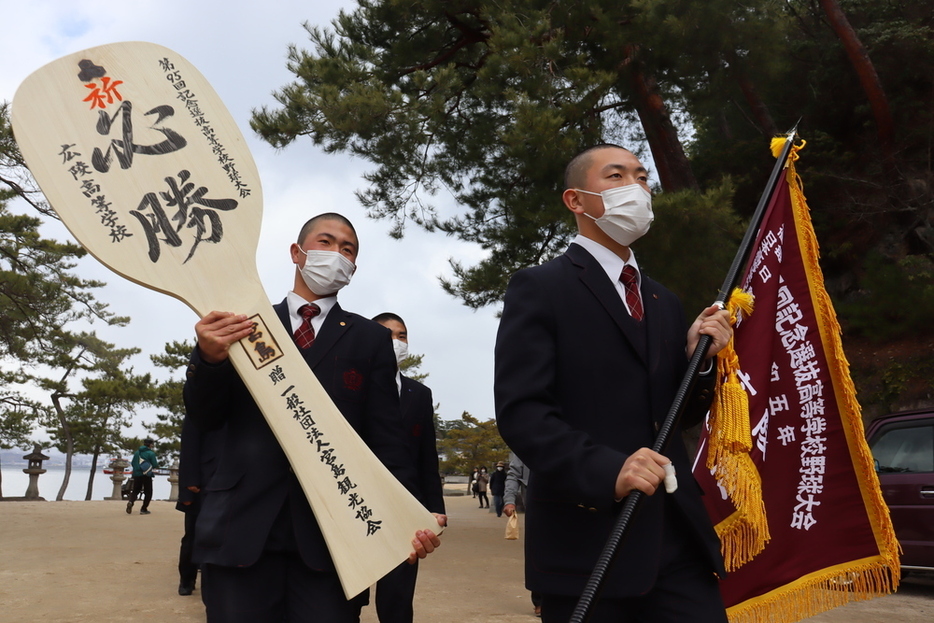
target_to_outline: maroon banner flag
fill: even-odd
[[[754,312],[738,314],[733,343],[739,368],[735,375],[748,398],[748,421],[738,428],[748,431],[750,490],[762,492],[759,504],[731,500],[725,481],[730,475],[708,466],[708,453],[715,459],[723,453],[706,429],[701,439],[694,473],[706,492],[705,503],[724,544],[730,574],[720,584],[731,622],[793,622],[851,601],[867,599],[893,592],[899,581],[898,546],[865,440],[860,410],[841,343],[840,329],[818,265],[818,248],[802,188],[794,166],[801,143],[789,156],[785,179],[778,184],[762,222],[740,288],[754,297]],[[764,509],[767,531],[734,528],[744,520],[745,508]],[[756,544],[736,542],[757,537]]]

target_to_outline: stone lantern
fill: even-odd
[[[122,501],[122,483],[126,478],[125,469],[130,463],[126,460],[122,458],[112,459],[108,467],[113,470],[110,478],[114,484],[111,496],[104,499]]]
[[[29,475],[29,483],[25,495],[25,500],[43,500],[39,497],[38,484],[38,476],[48,471],[42,468],[42,462],[51,458],[41,453],[41,446],[38,444],[34,444],[33,452],[22,457],[28,461],[28,467],[22,471]]]
[[[179,480],[179,462],[176,460],[169,469],[170,473],[168,480],[171,485],[171,487],[168,501],[177,503],[179,490],[178,486]]]

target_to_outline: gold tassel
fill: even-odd
[[[770,148],[772,154],[775,159],[779,157],[788,137],[780,136],[778,137],[774,137],[771,139]]]
[[[739,380],[739,360],[732,339],[718,354],[718,386],[715,399],[711,407],[709,445],[706,465],[727,493],[737,513],[715,527],[721,540],[722,551],[727,571],[735,570],[763,550],[770,537],[762,494],[761,479],[749,454],[752,446],[748,397]],[[731,323],[735,325],[740,312],[747,316],[753,312],[754,302],[752,294],[734,289],[727,306]]]
[[[732,338],[718,354],[718,372],[719,386],[711,413],[719,415],[714,422],[718,431],[718,443],[711,446],[706,465],[711,469],[719,461],[722,451],[750,453],[752,446],[749,416],[748,397],[738,379],[739,361]],[[754,299],[752,295],[737,288],[733,291],[727,305],[731,324],[735,325],[740,310],[748,317],[754,308]]]

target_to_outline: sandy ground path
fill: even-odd
[[[176,623],[205,621],[198,589],[190,598],[177,595],[177,553],[183,518],[170,502],[153,502],[150,516],[125,515],[123,503],[103,501],[79,502],[0,502],[0,620],[5,623],[50,622],[123,622],[133,620]],[[438,552],[421,563],[415,609],[417,623],[533,623],[528,595],[522,584],[522,541],[504,541],[505,520],[478,508],[472,497],[446,497],[451,525]],[[934,618],[934,578],[907,579],[896,595],[848,605],[807,620],[817,623],[931,622]],[[372,606],[364,610],[363,623],[377,623]]]

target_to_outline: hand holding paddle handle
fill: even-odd
[[[243,313],[255,320],[256,330],[230,350],[231,360],[265,416],[297,475],[325,538],[347,597],[357,595],[408,557],[416,530],[441,531],[435,519],[385,468],[342,416],[309,368],[275,314],[258,278],[255,259],[262,214],[260,178],[244,139],[218,96],[197,69],[175,52],[151,43],[133,42],[101,46],[66,56],[39,69],[26,79],[15,94],[11,117],[16,139],[30,169],[54,209],[77,240],[104,265],[127,279],[182,300],[202,317],[213,310]]]

